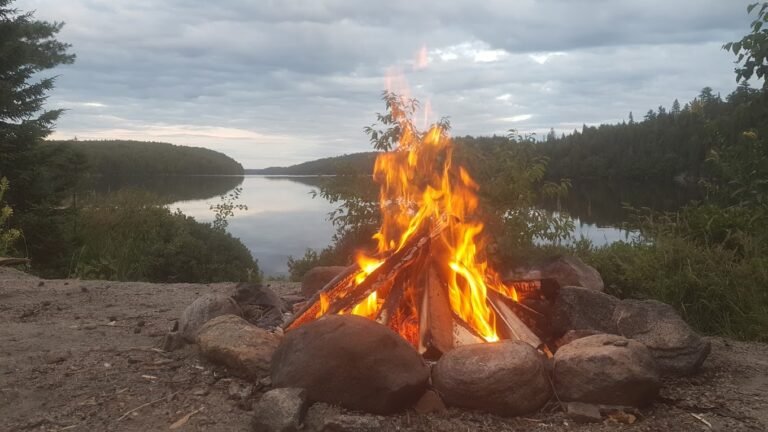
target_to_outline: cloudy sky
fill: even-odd
[[[735,87],[732,56],[720,49],[721,43],[738,39],[748,31],[747,0],[356,0],[16,0],[16,8],[37,11],[37,18],[67,22],[59,38],[72,44],[77,62],[54,71],[61,76],[50,99],[51,105],[69,109],[59,122],[55,138],[152,140],[207,147],[227,153],[249,168],[291,164],[316,158],[366,150],[370,147],[362,130],[384,106],[379,99],[388,72],[402,73],[417,98],[430,101],[434,116],[449,116],[455,135],[503,133],[510,128],[542,135],[552,127],[559,132],[590,124],[622,121],[631,110],[639,120],[649,108],[690,100],[706,85],[726,95]]]

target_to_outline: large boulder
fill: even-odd
[[[482,410],[504,416],[522,415],[537,410],[547,402],[552,394],[545,360],[541,354],[525,342],[508,340],[503,342],[467,345],[456,348],[443,355],[433,369],[433,385],[448,405],[465,408]]]
[[[562,335],[571,330],[589,330],[607,333],[616,334],[617,330],[614,318],[614,313],[621,300],[607,294],[588,288],[571,286],[561,288],[555,300],[552,310],[552,330],[555,335]]]
[[[655,359],[661,373],[665,375],[688,375],[696,372],[710,353],[711,344],[703,339],[690,328],[670,305],[652,300],[624,300],[619,304],[614,313],[614,319],[617,324],[617,329],[619,334],[642,343],[648,348]]]
[[[305,274],[302,283],[302,294],[308,299],[321,289],[329,282],[338,275],[347,269],[347,267],[341,266],[319,266],[311,269]]]
[[[596,269],[586,264],[580,259],[574,256],[560,256],[548,262],[541,267],[540,273],[542,278],[547,278],[556,280],[560,286],[579,286],[598,291],[604,291],[604,283],[600,274]]]
[[[242,312],[235,300],[228,296],[213,293],[211,294],[206,294],[198,298],[183,311],[179,320],[179,330],[181,337],[189,343],[193,343],[196,341],[198,330],[208,321],[218,316],[231,314],[232,315],[242,316]]]
[[[276,387],[306,388],[309,400],[337,404],[350,409],[380,414],[393,413],[411,406],[425,391],[429,377],[429,369],[419,354],[399,335],[387,327],[368,319],[352,315],[342,316],[332,315],[309,323],[286,333],[272,360],[272,384]]]
[[[210,320],[199,330],[197,342],[202,356],[212,362],[225,366],[235,375],[248,379],[255,379],[269,375],[270,370],[270,361],[280,341],[279,336],[251,324],[236,315],[223,315]]]
[[[254,415],[252,424],[254,432],[298,432],[302,427],[302,423],[308,408],[308,402],[306,398],[306,393],[303,389],[289,388],[280,388],[271,390],[265,393],[253,406]]]
[[[553,372],[555,390],[560,400],[612,405],[643,406],[649,403],[658,393],[660,386],[660,379],[653,356],[643,344],[615,335],[600,334],[575,340],[559,349],[555,354]]]

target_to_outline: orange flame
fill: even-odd
[[[487,341],[498,341],[495,323],[495,316],[486,299],[488,288],[507,294],[510,290],[500,283],[500,278],[487,267],[487,263],[481,256],[483,224],[477,220],[475,213],[479,202],[476,193],[478,186],[465,169],[452,165],[452,143],[445,130],[436,124],[425,133],[418,133],[408,118],[398,118],[402,131],[398,147],[392,152],[383,153],[377,158],[374,169],[374,178],[380,185],[380,208],[382,215],[382,225],[374,237],[377,242],[376,256],[387,256],[401,249],[423,226],[446,220],[447,225],[437,240],[440,259],[444,261],[445,272],[442,276],[448,285],[450,303],[453,311]],[[361,254],[357,259],[362,270],[358,277],[358,283],[365,279],[372,264],[382,262]],[[361,312],[370,312],[371,297],[359,305]],[[396,110],[394,116],[407,116]]]
[[[483,225],[477,216],[478,201],[477,192],[479,187],[464,168],[453,164],[453,146],[445,128],[439,124],[433,125],[424,133],[416,129],[411,120],[412,113],[395,105],[390,112],[400,127],[400,137],[396,150],[382,153],[376,158],[373,177],[380,187],[379,200],[382,223],[374,238],[377,247],[372,257],[360,252],[355,259],[360,269],[354,278],[356,284],[362,283],[393,254],[401,249],[419,232],[430,231],[438,223],[443,227],[432,243],[429,259],[447,288],[451,309],[487,342],[499,341],[496,325],[496,317],[487,300],[488,291],[492,290],[518,301],[514,287],[504,285],[499,275],[490,269],[484,256]],[[418,344],[419,310],[415,280],[405,281],[404,297],[388,319],[389,325],[411,343]],[[380,287],[351,309],[343,312],[376,319],[392,283],[388,286]],[[387,76],[387,88],[390,92],[397,87],[400,94],[408,94],[405,79],[399,74]],[[319,317],[329,309],[329,299],[321,294]],[[423,116],[425,123],[431,107],[428,106]]]

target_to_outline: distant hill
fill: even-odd
[[[285,167],[271,167],[260,169],[246,169],[244,174],[265,175],[333,175],[356,174],[369,174],[373,172],[373,166],[378,152],[364,152],[319,159]]]
[[[182,146],[159,142],[127,141],[115,140],[71,141],[51,141],[51,143],[66,146],[85,156],[89,172],[94,175],[113,176],[158,175],[242,175],[244,171],[242,165],[225,154],[205,148]]]

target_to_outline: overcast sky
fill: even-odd
[[[401,71],[419,99],[429,100],[435,116],[450,116],[454,135],[488,135],[514,128],[543,135],[553,126],[559,133],[589,124],[622,121],[631,110],[639,120],[650,107],[670,106],[673,100],[689,101],[706,85],[725,95],[734,88],[733,57],[719,48],[725,42],[738,39],[750,29],[745,7],[752,0],[346,0],[16,0],[16,8],[37,11],[37,18],[67,22],[58,39],[71,43],[78,61],[55,71],[60,77],[49,104],[69,109],[60,120],[54,138],[154,140],[213,148],[232,156],[248,168],[291,164],[322,157],[370,149],[362,130],[384,106],[379,98],[387,71]]]

